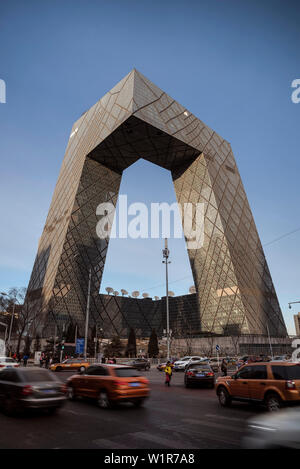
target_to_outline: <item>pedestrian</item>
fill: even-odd
[[[221,371],[223,372],[223,376],[227,376],[227,363],[225,359],[223,359],[221,365]]]
[[[28,359],[29,357],[25,354],[23,357],[23,364],[25,368],[27,365]]]
[[[168,386],[170,386],[171,379],[172,373],[172,369],[170,361],[168,361],[164,370],[165,372],[165,384]]]
[[[112,361],[113,365],[114,364],[118,363],[116,362],[116,358],[113,358]]]
[[[46,354],[45,361],[45,366],[47,370],[49,367],[50,358],[49,354]]]

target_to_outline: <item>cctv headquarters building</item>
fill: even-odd
[[[166,327],[166,299],[118,297],[99,293],[109,240],[97,237],[96,226],[100,219],[95,210],[100,203],[109,202],[116,206],[123,171],[141,157],[170,171],[178,203],[204,203],[204,242],[200,248],[188,250],[196,293],[170,298],[170,326],[174,333],[180,331],[181,337],[187,329],[193,337],[243,335],[287,337],[287,332],[265,256],[230,144],[139,72],[134,69],[74,123],[38,249],[27,292],[27,301],[30,308],[38,312],[44,335],[53,333],[53,324],[69,323],[77,326],[83,336],[90,274],[90,326],[99,325],[108,337],[117,336],[125,339],[132,327],[140,337],[149,337],[153,328],[160,336]]]

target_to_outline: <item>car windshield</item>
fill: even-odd
[[[179,360],[181,361],[186,361],[190,359],[192,357],[186,356],[188,357],[184,357]]]
[[[116,376],[121,377],[138,377],[141,375],[133,368],[115,368],[115,372]]]
[[[22,376],[22,380],[26,382],[39,382],[56,381],[56,380],[52,374],[46,370],[36,370],[32,369],[34,370],[20,370],[21,376]]]
[[[5,363],[15,363],[15,360],[10,358],[6,358],[5,361]]]

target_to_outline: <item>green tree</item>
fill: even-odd
[[[125,354],[129,357],[136,357],[136,337],[135,332],[133,328],[131,328],[129,334],[126,350]]]
[[[119,337],[120,336],[117,336],[113,337],[111,342],[105,347],[104,352],[106,357],[121,357],[123,352],[124,347],[123,346]]]
[[[151,335],[149,340],[148,349],[148,356],[152,358],[156,358],[159,354],[159,350],[158,341],[157,335],[155,329],[152,329]]]

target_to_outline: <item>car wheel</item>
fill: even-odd
[[[227,390],[223,387],[220,387],[218,391],[219,403],[220,401],[221,406],[226,407],[230,406],[231,404],[231,399],[229,394]]]
[[[69,386],[67,391],[67,395],[68,399],[73,400],[73,401],[76,400],[76,396],[74,387],[73,386]]]
[[[81,373],[85,372],[85,367],[83,366],[82,365],[79,369],[79,370]]]
[[[133,401],[133,403],[135,407],[141,407],[144,403],[144,399],[137,399]]]
[[[111,403],[109,399],[106,391],[105,390],[101,390],[99,393],[97,400],[98,406],[101,408],[109,408],[111,407]]]
[[[277,411],[280,410],[281,406],[281,401],[279,396],[275,394],[270,394],[266,396],[265,403],[268,411],[271,412]]]

